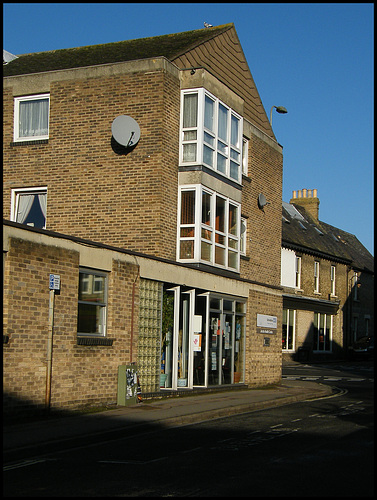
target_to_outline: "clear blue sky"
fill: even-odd
[[[19,54],[98,44],[154,36],[203,28],[204,20],[215,26],[233,22],[268,117],[272,105],[285,106],[289,113],[285,115],[273,114],[273,128],[284,155],[283,200],[289,202],[293,190],[317,188],[320,201],[319,214],[320,220],[356,235],[363,245],[374,255],[374,50],[374,3],[287,3],[86,3],[12,3],[3,5],[3,34],[4,48],[15,55]]]

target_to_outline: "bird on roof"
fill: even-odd
[[[204,27],[207,28],[213,27],[214,26],[206,22],[204,22]]]

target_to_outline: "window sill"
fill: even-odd
[[[10,143],[10,147],[26,146],[35,145],[48,144],[49,140],[47,139],[41,139],[37,140],[31,140],[12,142]]]
[[[94,346],[112,346],[113,344],[113,339],[105,337],[77,337],[77,345]]]

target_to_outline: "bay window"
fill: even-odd
[[[182,91],[181,134],[180,165],[184,166],[195,165],[204,165],[235,181],[240,183],[242,174],[241,168],[242,164],[242,130],[243,126],[242,117],[203,88]]]
[[[178,240],[178,260],[190,262],[201,262],[237,271],[239,270],[240,239],[240,207],[238,203],[216,193],[200,185],[194,186],[180,186],[180,196]]]

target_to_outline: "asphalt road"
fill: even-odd
[[[99,435],[97,443],[80,447],[71,447],[21,463],[16,467],[4,467],[4,496],[124,496],[142,497],[189,496],[200,497],[239,496],[258,497],[280,496],[300,497],[327,496],[351,497],[374,496],[374,453],[373,364],[345,364],[320,366],[300,365],[284,368],[283,377],[318,377],[318,382],[329,384],[335,388],[333,396],[186,426],[155,430],[109,442],[102,441]]]

